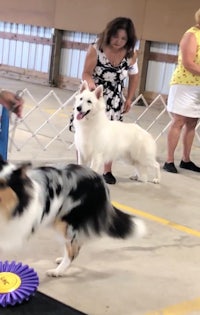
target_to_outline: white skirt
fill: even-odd
[[[182,85],[177,84],[175,85],[171,85],[170,87],[167,104],[167,110],[172,113],[178,114],[182,116],[194,118],[200,118],[200,86]]]

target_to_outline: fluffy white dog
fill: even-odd
[[[126,123],[118,121],[111,121],[107,118],[105,108],[105,102],[103,96],[103,86],[98,86],[94,91],[90,91],[85,80],[80,87],[80,92],[76,97],[74,107],[75,146],[78,152],[78,164],[88,165],[97,172],[100,172],[104,164],[116,160],[123,160],[129,163],[135,167],[136,173],[134,174],[136,179],[143,182],[152,181],[148,178],[149,170],[153,171],[153,179],[151,180],[155,183],[160,183],[160,166],[156,159],[156,143],[152,136],[145,130],[135,123]]]

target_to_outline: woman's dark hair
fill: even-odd
[[[108,23],[106,27],[103,32],[99,34],[97,42],[98,49],[102,49],[106,46],[110,44],[111,37],[116,35],[117,31],[121,29],[125,30],[127,34],[127,42],[125,46],[125,47],[127,51],[127,57],[131,57],[134,53],[134,49],[137,39],[135,28],[133,23],[131,19],[130,18],[122,17],[117,17]]]

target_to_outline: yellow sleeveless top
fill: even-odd
[[[176,84],[184,84],[196,86],[200,85],[200,75],[197,75],[193,74],[184,68],[182,61],[181,51],[179,49],[178,60],[178,64],[172,76],[170,83],[171,85]],[[200,64],[200,29],[194,26],[187,30],[186,33],[189,32],[193,33],[195,35],[197,43],[197,50],[195,58],[195,62],[196,64]]]

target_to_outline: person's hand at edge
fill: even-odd
[[[14,93],[11,92],[6,90],[2,90],[0,93],[0,104],[1,104],[10,111],[14,112],[20,119],[22,116],[23,105],[24,101],[23,98],[20,97]]]

